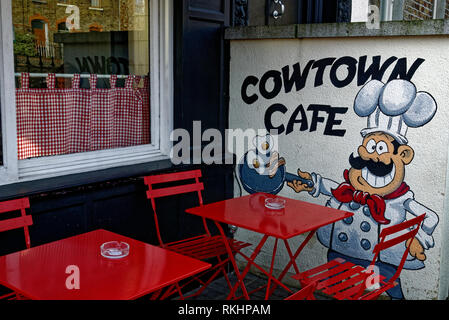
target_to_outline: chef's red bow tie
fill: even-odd
[[[376,222],[380,224],[387,224],[391,221],[385,218],[385,209],[386,207],[385,200],[388,200],[396,198],[404,194],[409,190],[409,186],[403,182],[397,190],[383,197],[376,194],[371,195],[368,193],[356,190],[349,182],[349,170],[345,169],[344,174],[345,182],[340,184],[336,189],[332,189],[331,191],[334,197],[339,201],[343,203],[348,203],[353,201],[362,205],[367,205],[370,210],[371,215]]]

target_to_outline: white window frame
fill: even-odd
[[[11,8],[11,0],[1,0],[0,8],[0,94],[3,148],[3,166],[0,166],[0,185],[94,171],[123,166],[170,159],[169,155],[171,147],[170,136],[173,126],[173,0],[149,0],[150,58],[150,94],[151,144],[113,149],[29,159],[17,160],[17,140],[13,40],[13,34]]]

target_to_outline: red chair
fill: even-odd
[[[151,201],[158,240],[161,247],[165,248],[190,257],[201,260],[207,260],[215,257],[218,261],[212,268],[193,278],[189,283],[195,280],[200,282],[202,286],[199,290],[190,296],[198,296],[207,286],[214,279],[222,272],[230,288],[232,287],[225,268],[226,264],[230,261],[229,257],[222,259],[227,253],[221,234],[213,236],[210,232],[207,225],[206,219],[202,218],[203,226],[205,230],[204,234],[174,242],[168,243],[164,243],[161,236],[156,208],[155,199],[157,198],[187,193],[196,192],[198,196],[199,206],[203,205],[203,201],[201,191],[204,190],[204,184],[198,180],[202,175],[200,170],[192,170],[188,171],[155,175],[144,177],[144,182],[148,186],[147,197]],[[228,238],[229,245],[234,253],[252,244]],[[162,187],[155,189],[154,186],[158,184],[182,181],[182,184],[168,187]],[[213,273],[206,282],[199,278],[209,273]],[[179,286],[177,289],[182,298],[187,298],[182,295]],[[194,180],[194,183],[189,183],[185,180]],[[182,285],[185,287],[188,283],[186,283]],[[166,292],[165,296],[169,295]]]
[[[404,251],[402,258],[394,275],[387,281],[385,277],[374,272],[374,267],[381,251],[403,243],[415,237],[426,214],[424,214],[396,225],[384,228],[380,234],[378,243],[373,250],[374,257],[370,265],[366,268],[346,261],[342,259],[335,259],[327,263],[304,272],[294,275],[293,278],[299,280],[302,286],[304,286],[313,282],[317,282],[316,290],[319,290],[333,298],[340,300],[373,300],[378,298],[381,294],[397,285],[396,280],[399,276],[401,272],[407,257],[411,243],[411,240],[406,247],[404,244]],[[367,288],[372,288],[378,286],[370,291],[366,292]]]
[[[20,228],[24,228],[25,243],[27,248],[30,248],[30,239],[28,227],[29,226],[33,225],[32,216],[26,214],[26,209],[30,208],[29,198],[23,198],[19,199],[11,200],[0,202],[0,214],[10,212],[16,211],[20,211],[20,216],[15,218],[11,218],[0,220],[0,232],[2,232]],[[22,298],[21,296],[14,292],[3,295],[0,296],[0,299],[13,299]]]
[[[310,283],[306,286],[300,289],[300,290],[284,299],[285,300],[315,300],[315,298],[313,294],[316,289],[317,283],[316,281]]]

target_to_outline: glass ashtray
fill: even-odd
[[[129,244],[125,242],[114,241],[110,241],[110,242],[103,243],[100,248],[101,250],[101,255],[106,258],[113,259],[117,259],[125,257],[129,254]]]
[[[276,210],[284,209],[286,200],[280,198],[269,198],[265,199],[265,207],[269,209]]]

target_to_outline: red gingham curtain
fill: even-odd
[[[16,89],[17,134],[18,142],[18,158],[22,159],[91,151],[139,145],[150,143],[149,79],[146,75],[143,80],[143,87],[137,87],[142,77],[131,75],[126,78],[125,87],[116,87],[117,75],[110,75],[110,89],[96,88],[97,78],[95,74],[90,75],[90,89],[80,88],[80,74],[75,74],[72,80],[72,88],[66,89],[55,88],[55,74],[49,74],[47,78],[47,88],[29,88],[29,73],[21,73],[21,88]]]

